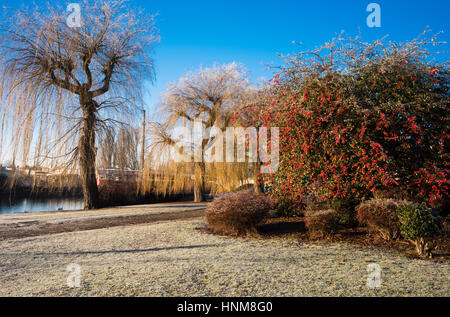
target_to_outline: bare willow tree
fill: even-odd
[[[10,140],[12,156],[21,155],[24,162],[36,158],[47,166],[78,170],[82,181],[85,210],[100,207],[96,179],[96,167],[97,145],[109,126],[128,120],[141,110],[143,85],[147,79],[153,81],[153,65],[150,55],[154,44],[158,39],[153,16],[146,16],[144,12],[131,9],[122,1],[95,0],[83,2],[81,6],[81,24],[73,26],[68,20],[66,8],[55,6],[39,7],[11,12],[7,11],[0,28],[1,82],[0,87],[2,131],[1,141]]]
[[[160,165],[158,170],[169,174],[161,179],[156,185],[172,192],[178,189],[184,189],[188,187],[185,182],[193,181],[195,202],[203,201],[206,187],[212,187],[217,186],[217,177],[212,177],[208,180],[206,175],[218,174],[217,164],[207,164],[207,155],[218,155],[218,147],[214,146],[218,139],[218,130],[222,131],[229,125],[235,111],[244,98],[249,84],[242,66],[235,63],[225,65],[202,69],[195,73],[189,73],[176,84],[171,86],[163,96],[161,105],[165,118],[161,123],[154,125],[155,131],[153,143],[153,151],[159,159],[153,157],[150,161]],[[178,131],[185,134],[181,141],[174,129],[178,127]],[[179,154],[184,157],[183,162],[173,159]],[[201,140],[195,140],[199,135],[195,130],[200,129]],[[233,176],[240,169],[230,168],[230,172],[234,170]],[[228,174],[228,182],[232,182],[232,175]],[[222,172],[226,168],[226,164],[222,163]],[[186,135],[191,136],[186,139]]]

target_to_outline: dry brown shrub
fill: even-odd
[[[206,219],[209,229],[216,234],[220,234],[238,236],[244,236],[250,234],[255,234],[257,226],[262,224],[267,218],[272,207],[272,205],[268,197],[264,195],[257,194],[252,191],[241,191],[220,196],[208,205],[206,212]]]
[[[311,238],[323,238],[332,234],[336,232],[339,228],[339,220],[338,213],[331,209],[324,210],[312,209],[307,209],[305,215],[305,225]]]
[[[400,234],[399,221],[397,213],[397,208],[409,203],[407,201],[390,199],[373,199],[362,203],[356,208],[357,212],[358,220],[361,224],[366,225],[369,231],[379,235],[383,240],[389,241],[397,239]]]

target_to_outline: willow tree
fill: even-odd
[[[153,45],[158,39],[153,17],[127,7],[124,1],[97,0],[84,2],[81,6],[79,25],[70,20],[75,11],[68,18],[66,8],[48,5],[45,9],[38,8],[7,12],[0,27],[1,83],[0,88],[2,128],[2,141],[10,140],[13,157],[21,154],[24,162],[37,158],[50,167],[66,167],[78,170],[82,181],[85,209],[93,209],[99,206],[98,190],[96,180],[96,158],[99,139],[110,125],[130,118],[139,111],[142,100],[142,89],[146,79],[153,80],[153,65],[150,56]]]
[[[163,121],[154,126],[153,152],[157,158],[153,157],[150,161],[154,162],[161,178],[155,183],[156,187],[163,187],[163,192],[168,191],[172,192],[189,188],[188,182],[193,182],[195,202],[203,201],[206,187],[224,187],[219,184],[225,181],[229,183],[233,182],[233,177],[241,180],[246,177],[244,167],[239,168],[235,165],[225,163],[224,157],[213,162],[210,158],[219,154],[219,140],[218,135],[229,125],[235,111],[244,99],[249,85],[245,72],[241,66],[235,63],[202,69],[194,73],[189,73],[176,84],[172,85],[162,97],[161,105],[163,116]],[[182,155],[183,159],[175,159],[177,155]],[[177,135],[177,131],[183,136]]]

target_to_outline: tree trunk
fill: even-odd
[[[264,194],[265,192],[263,186],[263,184],[259,181],[259,177],[257,175],[255,178],[254,188],[254,192],[257,194]]]
[[[202,163],[195,163],[194,172],[195,177],[194,186],[194,202],[198,203],[199,202],[203,202],[204,200],[204,196],[205,186],[204,182],[205,172],[205,165],[202,161]]]
[[[96,170],[96,159],[95,136],[96,110],[96,104],[94,100],[83,105],[82,106],[84,117],[82,131],[79,144],[80,171],[84,197],[84,210],[90,210],[100,208],[98,185],[97,187]]]

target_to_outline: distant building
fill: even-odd
[[[97,170],[97,184],[99,188],[106,187],[108,188],[110,194],[120,194],[128,192],[131,190],[137,190],[137,183],[139,175],[139,171],[131,170],[106,169],[104,170]]]
[[[135,170],[130,170],[110,169],[105,169],[101,170],[97,170],[97,181],[99,186],[103,182],[111,181],[122,182],[129,182],[133,183],[138,181],[137,180],[139,175],[139,171]]]

